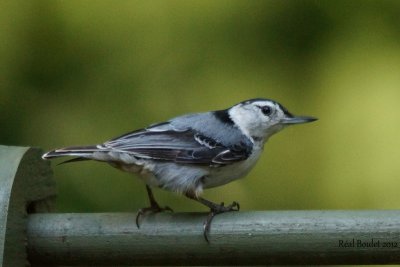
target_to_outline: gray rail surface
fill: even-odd
[[[202,225],[205,218],[205,213],[162,213],[145,216],[139,230],[135,224],[135,214],[127,213],[63,214],[34,214],[29,216],[28,231],[28,247],[29,257],[32,262],[59,265],[211,265],[251,265],[284,264],[386,264],[400,263],[400,211],[281,211],[233,212],[219,215],[213,220],[209,245],[204,239],[202,233]]]

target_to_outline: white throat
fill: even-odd
[[[249,115],[249,114],[240,109],[236,108],[236,106],[234,106],[228,112],[230,117],[235,124],[241,131],[245,136],[247,136],[254,144],[254,141],[248,130],[248,129],[247,125],[249,120],[250,122],[252,118]]]
[[[284,127],[281,125],[273,125],[267,128],[263,126],[261,121],[256,112],[251,112],[250,110],[246,110],[243,106],[238,105],[233,107],[229,110],[229,115],[232,120],[245,136],[249,138],[252,142],[252,143],[262,147],[263,145],[269,138],[271,136],[282,129]]]
[[[232,120],[245,136],[249,138],[253,144],[260,143],[264,143],[265,139],[265,134],[256,122],[258,121],[255,117],[254,119],[254,114],[250,112],[246,112],[244,109],[237,106],[233,106],[229,111],[229,115]]]

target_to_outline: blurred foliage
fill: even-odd
[[[400,107],[400,2],[396,1],[194,1],[0,1],[0,144],[35,146],[50,149],[63,146],[98,143],[132,130],[185,113],[225,108],[245,99],[259,97],[275,98],[295,114],[312,115],[321,118],[317,123],[289,128],[270,140],[256,168],[244,179],[206,192],[205,197],[217,202],[237,200],[244,209],[352,209],[399,208],[400,168]],[[148,204],[143,183],[138,179],[95,161],[54,166],[55,176],[59,185],[59,210],[64,211],[134,211]],[[156,190],[155,194],[160,203],[169,205],[178,210],[205,210],[199,205],[172,193]]]

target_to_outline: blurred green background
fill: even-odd
[[[6,145],[37,146],[47,150],[64,146],[100,143],[123,133],[185,113],[221,109],[248,98],[263,97],[276,99],[297,115],[311,115],[321,118],[316,123],[292,127],[271,138],[260,161],[246,178],[219,188],[207,190],[204,196],[214,201],[239,201],[243,210],[258,209],[371,209],[400,208],[400,106],[400,1],[394,1],[116,1],[0,1],[0,143]],[[59,187],[58,207],[60,211],[134,211],[148,204],[145,189],[139,179],[98,162],[84,162],[53,167]],[[201,205],[169,192],[154,190],[160,204],[169,205],[178,211],[195,211],[206,210]]]

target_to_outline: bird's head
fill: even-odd
[[[229,114],[234,123],[239,127],[244,134],[251,137],[255,141],[261,141],[265,142],[269,137],[287,126],[297,124],[311,122],[317,120],[317,118],[306,116],[294,116],[284,107],[279,103],[272,100],[264,99],[251,99],[235,105],[228,110]]]

